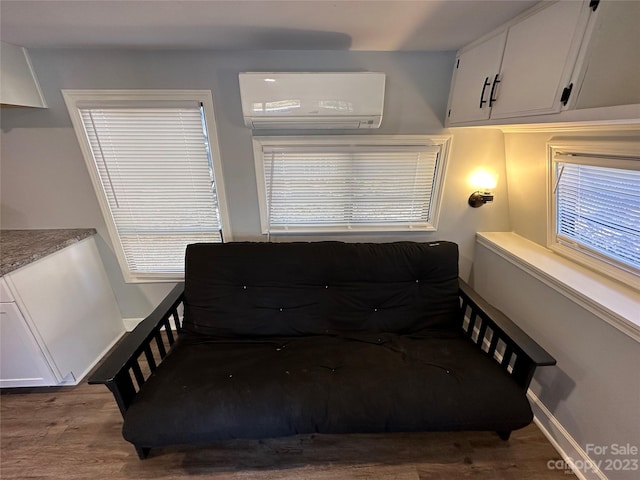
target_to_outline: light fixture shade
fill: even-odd
[[[492,190],[496,188],[497,184],[497,177],[491,172],[485,169],[478,169],[471,174],[469,178],[469,184],[474,188],[479,191],[487,192]]]
[[[471,194],[468,200],[468,204],[473,208],[477,208],[485,204],[493,201],[494,197],[491,191],[497,186],[497,176],[491,171],[485,168],[479,168],[472,172],[468,179],[469,184],[477,190]]]

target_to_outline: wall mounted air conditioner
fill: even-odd
[[[385,74],[372,72],[340,73],[297,73],[249,72],[239,74],[239,81],[244,121],[246,126],[253,129],[345,129],[378,128],[381,124],[384,100]]]

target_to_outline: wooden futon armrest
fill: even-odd
[[[182,328],[178,313],[178,307],[183,302],[184,283],[178,283],[151,314],[138,324],[134,330],[125,337],[107,357],[97,370],[92,374],[88,381],[89,384],[104,384],[111,390],[122,413],[124,414],[134,397],[148,377],[167,354],[176,339],[174,332],[179,333]],[[139,363],[143,355],[146,360],[146,364]],[[143,369],[143,365],[148,365],[148,369]]]
[[[462,323],[462,328],[468,338],[472,341],[484,352],[500,364],[503,369],[513,377],[526,392],[537,367],[555,365],[556,361],[550,354],[503,313],[488,303],[464,281],[459,279],[459,289]]]

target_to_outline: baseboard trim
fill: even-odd
[[[532,409],[534,413],[534,422],[556,450],[561,456],[565,465],[581,480],[608,480],[608,478],[599,468],[597,462],[591,459],[585,451],[532,391],[528,390],[527,395],[532,405]],[[553,468],[558,468],[562,466],[553,464]]]
[[[138,324],[144,320],[144,318],[123,318],[123,322],[125,327],[126,332],[131,332]]]

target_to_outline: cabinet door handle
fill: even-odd
[[[500,83],[500,80],[498,80],[500,74],[496,74],[493,81],[490,93],[489,107],[492,107],[493,103],[497,100],[494,96],[495,90],[498,83]]]
[[[489,86],[489,78],[488,75],[485,79],[482,89],[480,101],[480,108],[483,108],[483,105],[488,102],[484,99],[484,98],[486,87]]]

